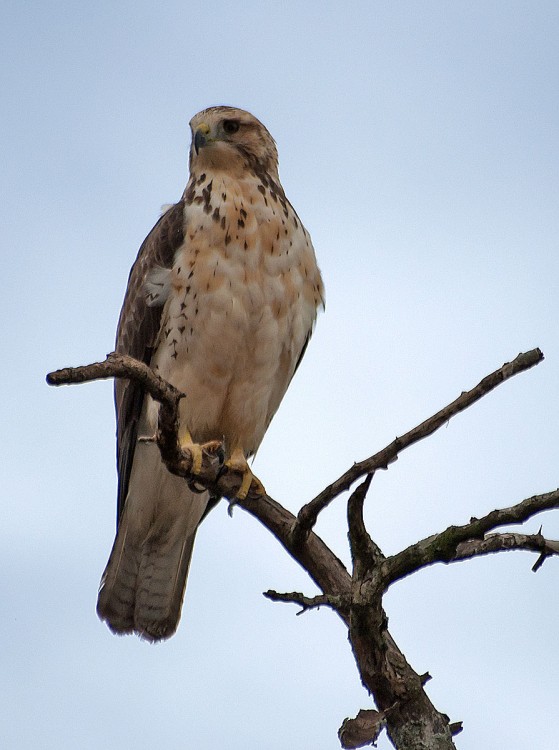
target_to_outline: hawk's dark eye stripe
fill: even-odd
[[[234,134],[239,130],[240,124],[238,120],[233,120],[227,119],[223,121],[223,130],[228,134]]]

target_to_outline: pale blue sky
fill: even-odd
[[[314,591],[312,584],[260,525],[238,510],[231,521],[221,504],[203,524],[196,546],[180,629],[172,641],[156,647],[111,635],[95,616],[96,590],[113,540],[115,511],[114,424],[111,383],[52,390],[43,383],[47,370],[101,359],[111,349],[129,268],[161,205],[178,199],[187,180],[188,120],[200,108],[223,103],[244,107],[264,121],[278,142],[283,187],[312,235],[327,288],[327,305],[305,359],[253,466],[272,496],[294,510],[356,461],[376,451],[521,351],[541,346],[546,362],[503,387],[402,457],[373,483],[366,512],[371,533],[387,554],[446,526],[557,487],[559,347],[557,328],[559,260],[559,6],[554,2],[399,2],[309,3],[51,2],[4,2],[0,25],[3,167],[2,219],[4,393],[2,496],[0,507],[0,632],[3,646],[0,744],[8,748],[191,748],[335,750],[341,720],[370,704],[361,686],[342,625],[326,610],[295,617],[295,608],[269,603],[260,595],[265,589]],[[551,560],[534,576],[531,555],[513,553],[424,572],[394,587],[385,600],[392,632],[415,668],[434,677],[427,688],[438,708],[464,724],[459,750],[490,748],[555,750],[559,663],[557,648],[557,561]],[[348,561],[343,499],[325,513],[317,531]],[[559,512],[527,523],[527,530],[559,539]]]

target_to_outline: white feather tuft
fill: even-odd
[[[144,287],[148,306],[153,307],[162,306],[168,298],[171,287],[171,270],[160,266],[156,266],[150,272],[147,277]]]

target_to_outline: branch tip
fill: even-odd
[[[461,732],[463,731],[463,722],[461,721],[457,721],[459,722],[454,722],[449,724],[449,728],[451,735],[451,736],[455,736]]]
[[[349,597],[338,595],[333,595],[323,594],[312,597],[308,597],[299,592],[280,593],[274,590],[268,590],[262,594],[272,601],[299,604],[302,609],[295,614],[300,615],[310,609],[319,608],[322,606],[327,606],[335,610],[340,611],[347,609],[349,602]]]

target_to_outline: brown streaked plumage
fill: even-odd
[[[188,445],[223,439],[228,465],[245,476],[240,492],[246,493],[252,477],[245,460],[255,453],[301,359],[325,295],[310,238],[285,195],[278,176],[276,145],[266,128],[248,112],[230,107],[215,107],[200,112],[191,121],[190,178],[180,202],[168,208],[143,243],[131,272],[117,331],[116,350],[146,362],[187,395],[181,403],[181,440]],[[212,503],[207,493],[194,494],[183,480],[170,474],[162,464],[156,444],[138,439],[155,433],[158,406],[133,382],[116,381],[118,489],[118,532],[102,581],[97,612],[115,633],[135,633],[151,641],[171,636],[178,624],[196,528]]]

